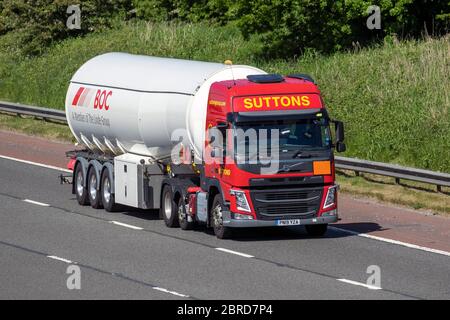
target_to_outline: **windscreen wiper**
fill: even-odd
[[[302,159],[311,158],[312,156],[311,154],[301,150],[297,151],[293,156],[293,158],[298,158]]]

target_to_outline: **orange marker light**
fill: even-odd
[[[330,161],[314,161],[313,164],[313,174],[316,175],[330,175],[331,173],[331,166]]]

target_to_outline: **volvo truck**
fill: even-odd
[[[65,103],[68,124],[81,149],[66,153],[70,157],[68,168],[72,170],[72,190],[79,204],[109,211],[121,210],[124,206],[143,209],[156,209],[168,227],[179,227],[186,230],[202,224],[212,228],[218,238],[230,238],[236,228],[263,227],[280,227],[302,225],[311,236],[321,236],[327,231],[327,225],[338,220],[337,195],[338,186],[335,181],[334,151],[345,151],[343,122],[331,119],[319,90],[313,79],[306,74],[269,74],[255,67],[225,63],[214,63],[116,53],[107,53],[89,60],[75,73],[70,82]]]

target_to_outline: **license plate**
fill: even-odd
[[[301,224],[301,220],[299,219],[290,219],[288,220],[278,220],[277,223],[278,226],[286,226],[299,225]]]

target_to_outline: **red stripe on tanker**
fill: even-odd
[[[84,89],[84,87],[80,87],[76,93],[72,102],[72,105],[75,106],[76,106],[80,97],[80,96],[82,93]]]

